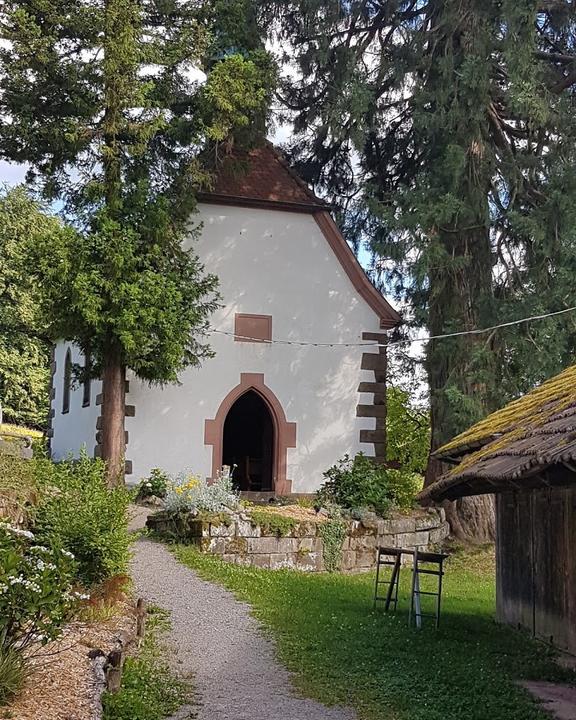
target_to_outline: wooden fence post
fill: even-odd
[[[136,634],[139,641],[144,637],[145,633],[145,629],[147,610],[146,602],[143,598],[139,598],[137,602],[136,611],[137,616],[136,627]]]
[[[123,665],[123,654],[121,650],[115,650],[109,653],[106,671],[106,684],[108,692],[115,693],[119,691],[121,684]]]

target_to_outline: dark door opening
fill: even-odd
[[[240,397],[234,404],[229,411],[224,424],[223,441],[223,465],[236,466],[233,476],[235,485],[240,491],[273,491],[274,435],[274,423],[268,406],[257,392],[250,390]]]

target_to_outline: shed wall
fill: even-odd
[[[497,496],[497,616],[500,621],[526,628],[536,636],[565,650],[576,652],[576,488],[557,488],[520,492],[508,492]]]

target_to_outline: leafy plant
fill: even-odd
[[[347,509],[368,508],[382,516],[386,516],[394,506],[405,510],[412,505],[415,495],[422,483],[421,478],[416,474],[375,465],[371,460],[360,453],[353,460],[347,455],[323,474],[327,479],[317,494],[317,503],[321,505],[335,504]]]
[[[342,553],[342,544],[345,537],[347,528],[345,522],[339,518],[329,518],[319,526],[318,531],[323,541],[323,556],[325,569],[329,572],[335,572],[340,568]]]
[[[26,670],[24,660],[21,652],[13,647],[0,646],[0,706],[6,705],[18,692],[21,688],[24,682]]]
[[[238,509],[239,505],[239,498],[233,487],[232,478],[230,474],[219,473],[218,477],[214,480],[208,480],[188,472],[182,472],[173,480],[168,483],[165,505],[168,513],[195,512],[205,511],[218,513],[222,511]]]
[[[137,495],[138,499],[145,499],[149,497],[165,498],[167,491],[168,483],[170,479],[168,474],[159,468],[153,468],[150,473],[149,477],[142,480],[138,487],[138,491]]]
[[[83,583],[89,585],[125,571],[129,560],[128,507],[131,495],[124,487],[111,489],[107,488],[105,465],[101,460],[89,458],[84,451],[78,460],[69,459],[57,464],[46,460],[38,461],[38,472],[42,483],[52,490],[45,494],[34,514],[36,535],[45,544],[59,545],[75,555],[78,565],[78,576]]]
[[[46,643],[58,637],[61,627],[70,617],[82,595],[72,591],[76,567],[73,555],[66,550],[37,544],[35,536],[29,531],[2,522],[0,526],[0,653],[9,647],[23,651],[35,642]]]

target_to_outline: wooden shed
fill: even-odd
[[[576,366],[573,366],[474,426],[437,451],[437,458],[457,466],[424,490],[420,497],[424,501],[452,500],[465,496],[494,493],[496,498],[497,530],[497,616],[500,621],[529,629],[535,636],[552,643],[561,649],[576,653]]]

